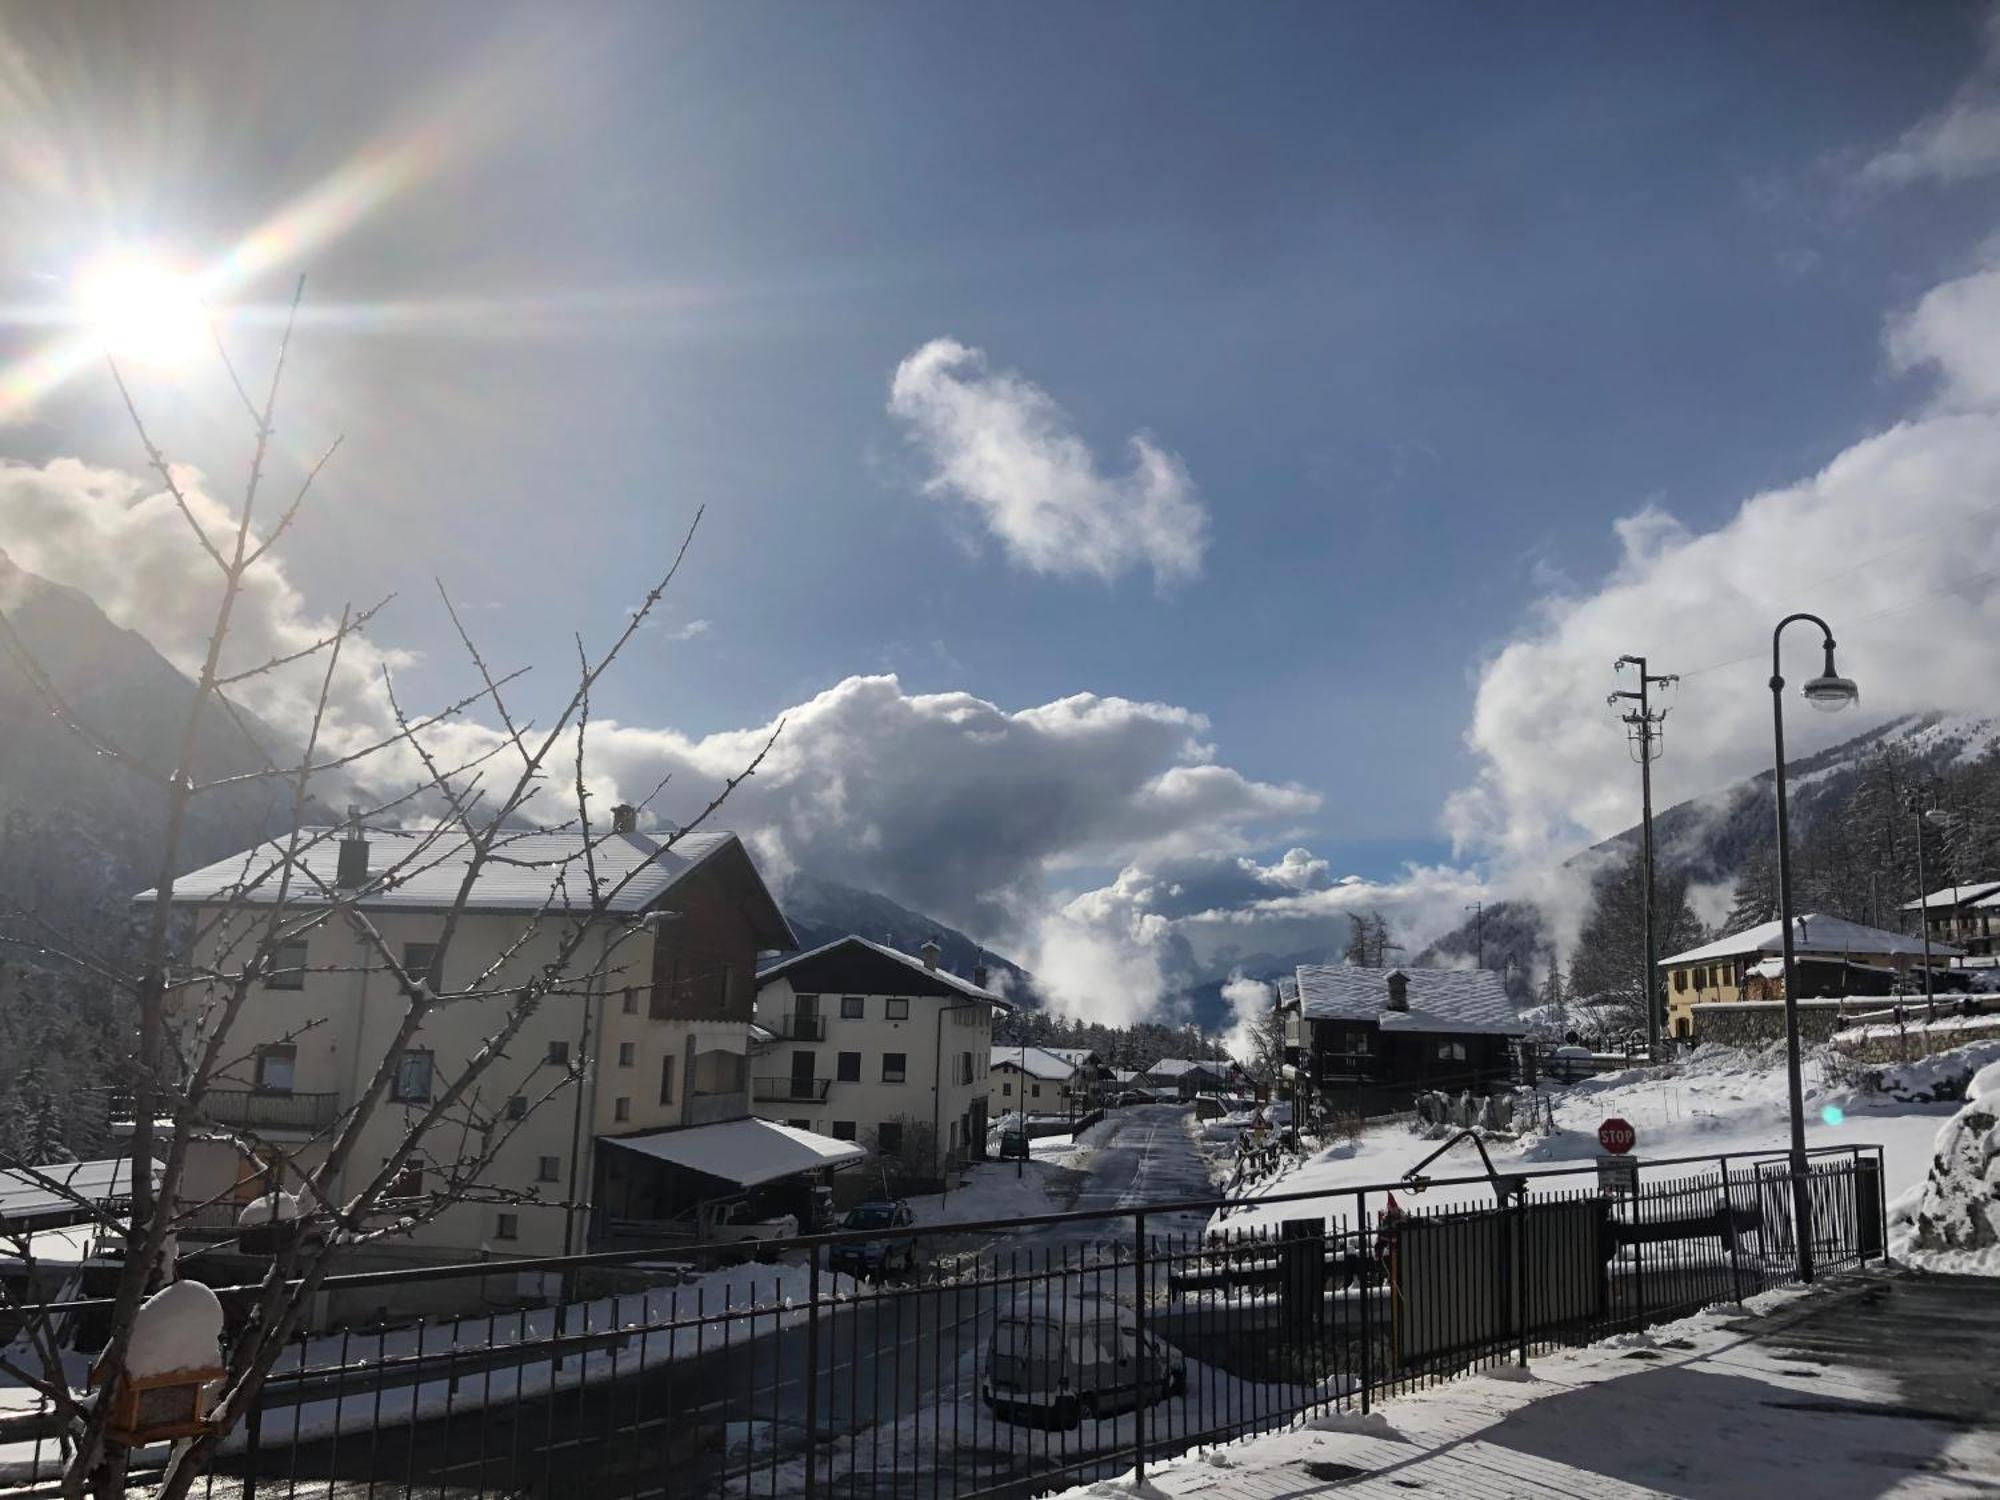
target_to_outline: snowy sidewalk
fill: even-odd
[[[1812,1294],[1778,1291],[1752,1301],[1755,1312],[1716,1309],[1676,1324],[1535,1360],[1531,1380],[1475,1375],[1383,1404],[1367,1420],[1352,1412],[1148,1468],[1156,1492],[1212,1500],[1297,1500],[1326,1493],[1369,1500],[1406,1500],[1413,1494],[1485,1500],[1629,1500],[1663,1496],[1686,1500],[1862,1500],[2000,1496],[2000,1394],[1994,1356],[2000,1337],[2000,1280],[1898,1275],[1849,1278]],[[1130,1478],[1072,1492],[1077,1495],[1130,1495]]]

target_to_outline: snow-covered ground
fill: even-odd
[[[1694,1173],[1698,1166],[1646,1166],[1650,1160],[1783,1151],[1788,1143],[1788,1105],[1781,1047],[1758,1052],[1708,1046],[1669,1066],[1635,1068],[1551,1089],[1555,1131],[1487,1142],[1497,1170],[1516,1171],[1590,1165],[1600,1153],[1596,1130],[1608,1118],[1621,1117],[1635,1127],[1642,1174],[1662,1177]],[[1890,1197],[1923,1180],[1940,1125],[1957,1110],[1953,1103],[1912,1103],[1824,1079],[1823,1053],[1814,1052],[1803,1066],[1808,1147],[1866,1144],[1882,1146]],[[1339,1142],[1256,1186],[1251,1195],[1324,1194],[1324,1198],[1231,1210],[1216,1220],[1234,1230],[1272,1229],[1285,1218],[1355,1214],[1355,1188],[1393,1184],[1437,1145],[1401,1123],[1368,1129],[1358,1140]],[[1490,1189],[1482,1182],[1429,1188],[1421,1205],[1491,1203]],[[1476,1151],[1463,1145],[1426,1170],[1429,1176],[1474,1176],[1481,1171]],[[1567,1186],[1586,1186],[1593,1179],[1580,1173]],[[1384,1205],[1378,1193],[1368,1205],[1371,1213]],[[1561,1188],[1566,1179],[1548,1178],[1548,1187]]]

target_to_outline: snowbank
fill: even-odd
[[[1910,1259],[1929,1268],[1965,1273],[2000,1274],[2000,1059],[1984,1064],[1969,1081],[1964,1107],[1937,1133],[1933,1163],[1915,1209]]]
[[[1782,1045],[1743,1050],[1710,1045],[1672,1064],[1636,1067],[1548,1090],[1555,1130],[1487,1141],[1498,1171],[1589,1166],[1600,1152],[1596,1132],[1603,1119],[1620,1116],[1635,1126],[1642,1175],[1673,1176],[1700,1170],[1700,1164],[1649,1169],[1647,1161],[1696,1156],[1709,1163],[1723,1154],[1783,1152],[1787,1146],[1789,1114]],[[1823,1054],[1815,1050],[1802,1065],[1809,1146],[1881,1145],[1890,1196],[1924,1182],[1939,1125],[1955,1111],[1952,1103],[1919,1102],[1855,1088],[1828,1078]],[[1354,1189],[1392,1184],[1436,1146],[1404,1126],[1392,1124],[1370,1128],[1356,1141],[1342,1141],[1256,1185],[1256,1198],[1303,1192],[1322,1196],[1287,1204],[1255,1205],[1220,1216],[1212,1227],[1272,1231],[1285,1218],[1344,1216],[1351,1220],[1358,1209]],[[1484,1182],[1429,1188],[1420,1206],[1489,1205],[1493,1194]],[[1427,1170],[1434,1176],[1474,1176],[1481,1171],[1476,1153],[1462,1146]],[[1365,1205],[1371,1215],[1385,1205],[1379,1191]],[[1592,1180],[1581,1175],[1567,1180],[1572,1187]]]

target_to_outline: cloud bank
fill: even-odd
[[[1106,473],[1061,408],[1045,391],[1017,374],[989,369],[984,353],[944,337],[925,344],[900,362],[891,382],[888,408],[929,467],[924,493],[967,506],[1017,564],[1044,575],[1112,578],[1150,566],[1157,584],[1164,585],[1198,576],[1208,537],[1208,518],[1183,463],[1142,432],[1128,439],[1129,466],[1124,473]]]

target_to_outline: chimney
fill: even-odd
[[[988,988],[989,970],[982,956],[975,965],[972,972],[972,981],[975,986],[981,989]]]
[[[354,889],[366,884],[369,872],[369,847],[361,821],[359,806],[350,805],[348,812],[348,824],[339,845],[336,878],[337,888]]]
[[[636,833],[638,809],[630,803],[621,803],[612,807],[612,832],[616,834]]]
[[[1408,978],[1400,969],[1392,972],[1387,976],[1388,996],[1386,1008],[1393,1011],[1407,1012],[1409,1008],[1407,991],[1408,987]]]
[[[935,936],[927,939],[920,950],[921,955],[927,969],[936,971],[941,954],[941,948]]]

